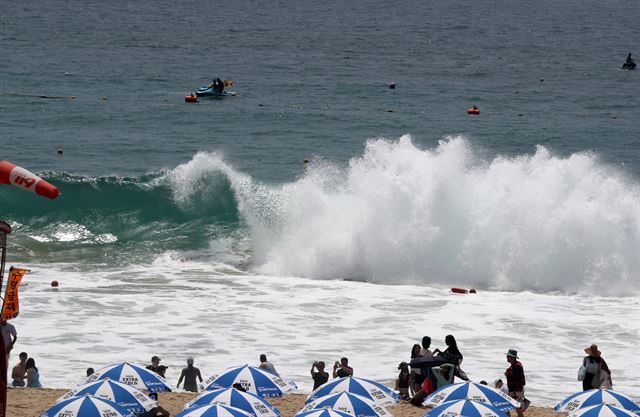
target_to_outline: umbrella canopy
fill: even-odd
[[[234,384],[238,383],[247,391],[258,395],[262,397],[279,397],[291,393],[295,388],[286,382],[280,377],[258,368],[246,365],[243,366],[230,368],[221,374],[208,379],[205,383],[206,390],[213,390],[223,388],[231,388]]]
[[[209,404],[186,409],[176,415],[175,417],[252,417],[252,415],[240,409],[217,403],[215,404]]]
[[[608,404],[601,404],[582,408],[570,413],[570,417],[638,417],[636,414],[628,410]]]
[[[308,411],[304,412],[300,412],[295,415],[295,417],[352,417],[350,414],[340,411],[328,408],[323,409],[315,409]]]
[[[73,397],[80,397],[86,395],[91,395],[100,398],[112,401],[134,413],[140,413],[148,411],[157,406],[157,402],[153,400],[141,391],[129,385],[120,382],[108,380],[100,380],[80,386],[61,397],[56,402],[60,402]]]
[[[58,403],[43,413],[40,417],[134,417],[134,415],[126,409],[111,401],[88,395],[81,397],[73,397]]]
[[[640,413],[640,406],[631,398],[623,394],[610,390],[595,389],[576,393],[568,397],[554,407],[555,411],[564,412],[572,412],[576,410],[594,405],[603,404],[608,404],[629,410],[637,414]]]
[[[466,381],[445,386],[431,394],[423,403],[423,405],[435,407],[449,401],[465,399],[470,400],[477,401],[489,404],[497,408],[503,412],[512,410],[520,406],[519,402],[513,399],[499,390],[488,386],[472,382]]]
[[[83,383],[88,383],[100,380],[110,379],[116,381],[129,385],[141,390],[145,390],[152,393],[166,391],[171,391],[171,390],[166,380],[154,372],[147,369],[140,365],[125,362],[107,366],[97,371],[93,374],[85,379]]]
[[[316,409],[321,409],[325,407],[344,412],[356,417],[392,417],[391,413],[388,412],[385,407],[359,395],[346,392],[341,392],[318,398],[305,406],[301,411],[304,412]]]
[[[218,403],[237,408],[249,413],[253,416],[258,417],[280,417],[280,411],[263,398],[254,394],[237,390],[233,388],[226,388],[205,392],[185,405],[185,409],[204,405]]]
[[[382,405],[399,403],[400,398],[399,395],[389,388],[377,382],[361,378],[347,377],[332,380],[319,387],[308,396],[305,403],[309,403],[318,398],[335,393],[344,392],[348,392],[362,396]]]
[[[455,400],[447,402],[432,409],[429,413],[425,414],[426,417],[457,417],[461,416],[470,417],[505,417],[505,414],[497,408],[485,403],[468,400]]]

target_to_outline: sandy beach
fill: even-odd
[[[56,399],[65,394],[68,390],[58,389],[8,389],[8,417],[37,417],[55,403]],[[181,392],[171,393],[160,393],[159,398],[161,405],[169,411],[173,417],[182,410],[185,404],[196,396],[196,394]],[[269,399],[272,404],[281,410],[282,417],[293,417],[303,406],[306,395],[300,394],[295,394],[284,397]],[[421,417],[430,409],[422,407],[416,407],[406,402],[387,408],[395,417]],[[528,417],[552,417],[558,415],[551,408],[531,406],[524,415]]]

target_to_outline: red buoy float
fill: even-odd
[[[467,290],[468,289],[458,288],[455,287],[450,289],[452,293],[465,294],[475,294],[476,292],[476,290],[475,289],[471,289]]]
[[[51,287],[58,287],[59,285],[58,281],[56,280],[52,280],[51,283]]]
[[[38,195],[51,199],[57,198],[59,194],[59,190],[54,186],[36,175],[25,169],[9,162],[5,160],[6,161],[0,161],[0,184],[8,184],[16,186],[32,192]]]
[[[185,102],[197,102],[198,100],[197,96],[192,94],[184,97]]]
[[[480,110],[475,106],[472,106],[474,107],[467,110],[467,114],[475,115],[479,115],[480,114]]]

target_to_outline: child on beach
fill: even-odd
[[[411,374],[409,370],[409,365],[405,362],[401,362],[398,367],[400,372],[396,381],[396,389],[399,392],[401,399],[406,400],[410,399],[409,389],[411,384]]]

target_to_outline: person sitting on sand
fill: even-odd
[[[198,388],[196,378],[203,382],[199,369],[193,366],[194,362],[193,358],[187,358],[187,367],[183,369],[180,377],[178,382],[176,386],[178,389],[184,378],[184,389],[187,391],[198,392]]]
[[[314,390],[324,384],[328,381],[329,375],[325,370],[325,363],[322,361],[317,361],[312,364],[310,373],[314,382],[313,389]],[[314,369],[317,369],[317,372],[314,372]]]
[[[26,363],[28,356],[26,352],[21,352],[19,356],[20,361],[13,367],[12,372],[12,384],[11,382],[12,387],[25,387],[26,383],[25,384],[26,368]]]
[[[280,376],[279,375],[275,368],[273,364],[268,361],[266,356],[265,354],[261,354],[259,360],[260,358],[260,363],[259,368],[263,369],[268,372],[276,376]]]
[[[507,385],[506,386],[501,378],[498,378],[494,383],[494,387],[499,390],[506,395],[509,395],[509,393]]]
[[[39,373],[37,368],[35,365],[35,360],[32,358],[28,358],[26,362],[26,370],[27,388],[43,388],[39,380]]]
[[[86,376],[88,377],[94,374],[95,372],[93,368],[91,367],[90,367],[86,369]]]
[[[415,395],[415,393],[419,391],[423,381],[424,381],[424,377],[422,374],[422,370],[418,367],[413,367],[410,369],[411,375],[411,396]],[[421,346],[418,344],[414,344],[412,348],[410,357],[413,361],[413,359],[421,357]],[[431,353],[428,348],[431,342],[431,340],[427,335],[423,340],[424,343],[425,338],[428,338],[428,345],[426,349],[431,355]]]
[[[409,366],[406,362],[401,362],[398,366],[398,370],[400,370],[398,377],[396,380],[396,389],[399,393],[402,400],[409,400],[411,397],[409,393],[412,378],[410,373]]]
[[[348,364],[348,360],[346,357],[342,357],[340,361],[335,361],[333,369],[333,378],[340,378],[349,377],[353,376],[353,369]]]

